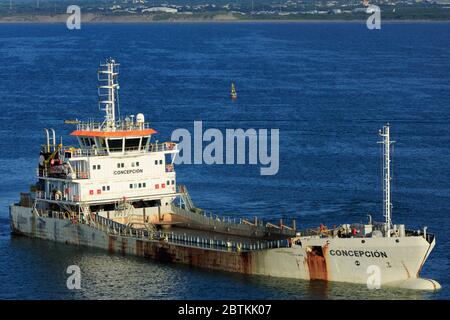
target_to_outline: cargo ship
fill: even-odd
[[[12,234],[54,241],[66,244],[98,248],[125,255],[134,255],[146,258],[198,267],[246,274],[297,279],[345,282],[378,287],[387,286],[421,290],[437,290],[441,287],[437,281],[419,277],[420,271],[435,245],[435,236],[424,228],[420,230],[406,229],[404,224],[393,224],[391,216],[391,193],[390,128],[387,124],[379,133],[384,152],[383,177],[384,185],[383,222],[376,222],[371,219],[366,223],[343,224],[333,228],[321,227],[302,230],[297,228],[294,220],[289,225],[283,220],[271,223],[256,219],[242,219],[214,215],[195,206],[185,186],[177,184],[174,160],[179,151],[176,143],[169,141],[161,144],[151,138],[156,132],[141,113],[123,118],[117,113],[119,63],[109,58],[98,70],[99,107],[105,114],[103,121],[68,121],[77,128],[70,134],[77,140],[78,146],[67,146],[57,142],[54,129],[45,129],[45,144],[41,145],[39,161],[36,169],[37,181],[28,192],[21,193],[19,202],[10,205],[10,222]]]

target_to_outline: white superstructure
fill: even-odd
[[[156,131],[150,127],[143,114],[117,119],[118,81],[118,64],[111,59],[105,64],[101,64],[98,72],[99,88],[99,108],[105,112],[104,122],[78,122],[76,130],[70,134],[78,139],[78,147],[57,145],[54,130],[52,139],[47,131],[47,143],[42,146],[38,174],[39,182],[36,186],[37,200],[64,205],[78,206],[88,212],[93,205],[100,211],[109,211],[120,202],[141,203],[138,207],[146,206],[159,207],[159,213],[169,212],[170,205],[176,194],[176,175],[174,170],[173,161],[177,152],[177,145],[171,142],[161,143],[151,143],[151,137]]]

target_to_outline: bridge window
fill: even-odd
[[[89,143],[89,139],[87,138],[81,137],[83,138],[80,138],[81,145],[82,147],[86,147],[90,145],[87,144]]]
[[[145,150],[149,139],[149,137],[143,137],[142,140],[141,146],[141,150]]]
[[[89,138],[85,137],[87,138],[81,138],[82,145],[86,147],[96,146],[95,142],[94,138]]]
[[[100,146],[102,149],[106,149],[106,140],[103,138],[98,138],[98,140],[100,144]]]
[[[130,138],[125,140],[125,150],[138,150],[139,148],[140,140],[142,139],[138,138]]]
[[[123,139],[110,139],[108,140],[109,150],[111,152],[122,152],[123,150]]]

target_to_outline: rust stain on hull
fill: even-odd
[[[328,279],[327,264],[325,256],[328,250],[328,246],[326,244],[324,247],[316,246],[310,248],[307,252],[307,263],[309,271],[310,276],[310,280],[322,280],[327,281]]]
[[[110,253],[114,253],[115,251],[115,243],[116,237],[111,235],[109,235],[108,238],[108,250]]]
[[[250,252],[237,252],[214,250],[185,246],[174,245],[163,241],[157,242],[150,242],[138,240],[136,242],[136,255],[164,262],[182,263],[193,267],[197,267],[234,272],[238,272],[246,274],[252,274],[252,260]]]
[[[142,256],[144,256],[143,245],[143,241],[139,240],[136,240],[136,249],[135,254],[138,256],[144,257]]]
[[[125,255],[127,250],[128,242],[126,238],[122,238],[121,246],[120,250],[121,250],[122,255]]]
[[[31,217],[30,219],[31,225],[31,231],[32,235],[37,237],[36,219],[35,217]]]

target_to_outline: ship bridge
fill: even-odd
[[[136,151],[148,151],[150,146],[151,135],[156,133],[156,130],[150,128],[148,123],[143,122],[144,116],[138,113],[136,123],[133,118],[128,117],[122,121],[118,121],[114,127],[114,130],[109,130],[104,127],[104,123],[89,122],[85,123],[81,123],[77,125],[77,129],[70,134],[77,137],[81,149],[95,151],[94,153],[98,155],[107,155],[111,153],[122,153]]]
[[[136,117],[132,116],[128,116],[123,120],[117,121],[113,129],[106,129],[104,123],[94,122],[79,123],[76,130],[70,134],[78,139],[79,148],[67,147],[62,147],[63,154],[66,159],[84,157],[107,156],[121,156],[146,153],[161,152],[168,154],[177,153],[178,151],[176,143],[171,142],[155,143],[151,143],[151,136],[158,132],[150,127],[148,123],[144,122],[144,115],[139,113]]]

